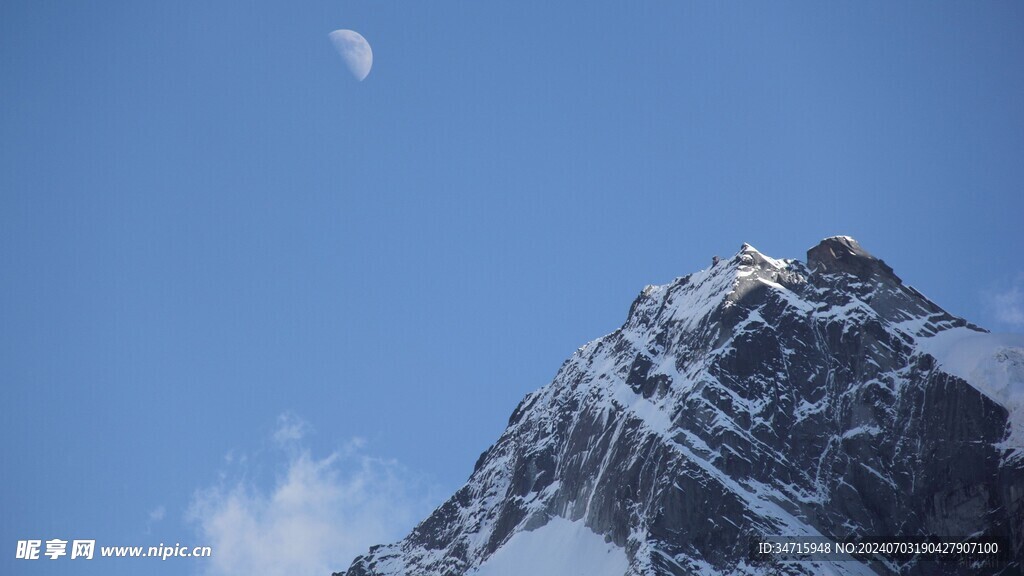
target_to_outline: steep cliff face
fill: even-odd
[[[647,286],[635,300],[623,327],[580,348],[561,368],[551,384],[527,396],[514,411],[502,436],[480,457],[467,483],[400,542],[374,548],[354,561],[345,576],[499,574],[512,555],[498,553],[506,546],[523,546],[531,534],[569,534],[565,550],[593,535],[622,561],[617,573],[632,575],[714,573],[818,573],[827,566],[812,562],[768,564],[750,559],[750,540],[767,535],[812,536],[852,539],[874,536],[929,536],[958,541],[970,536],[996,539],[1013,548],[1012,557],[1024,558],[1024,410],[1024,337],[996,337],[943,310],[897,278],[892,269],[847,237],[828,238],[809,251],[806,262],[771,259],[745,244],[734,257],[663,286]],[[970,572],[964,565],[908,561],[840,562],[827,565],[839,574]],[[1002,566],[1007,574],[1020,572],[1020,563]]]

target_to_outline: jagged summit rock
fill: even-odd
[[[480,457],[467,483],[400,542],[376,547],[354,561],[344,576],[495,576],[499,574],[562,575],[573,569],[592,576],[714,574],[946,574],[985,573],[985,566],[907,561],[766,563],[750,558],[751,539],[772,535],[857,539],[875,536],[998,539],[1016,560],[1024,557],[1024,375],[1024,337],[989,334],[944,310],[899,280],[888,266],[847,237],[827,238],[809,251],[806,262],[768,257],[747,244],[709,268],[641,291],[620,328],[581,347],[563,364],[550,384],[526,396],[512,414],[505,432]],[[1021,573],[1018,560],[999,567],[1003,574]]]
[[[864,281],[876,276],[893,280],[898,283],[902,283],[889,266],[863,249],[856,240],[848,236],[834,236],[823,240],[807,252],[807,265],[812,270],[820,270],[826,273],[850,273]]]

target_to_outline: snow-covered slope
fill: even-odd
[[[561,518],[554,518],[537,530],[517,532],[479,567],[471,572],[472,576],[621,576],[628,570],[628,561],[624,550],[607,541],[587,528],[582,520],[574,522]]]
[[[746,244],[731,258],[662,286],[648,286],[638,296],[621,328],[580,348],[563,364],[551,384],[527,396],[512,414],[506,431],[479,459],[468,482],[401,542],[375,548],[352,563],[345,576],[500,574],[525,554],[541,559],[539,565],[517,565],[524,575],[572,557],[581,567],[599,557],[625,558],[625,566],[609,560],[615,574],[638,575],[713,573],[767,574],[974,573],[963,566],[888,562],[764,563],[749,556],[751,539],[772,535],[853,539],[873,536],[999,539],[1020,558],[1024,552],[1024,462],[1019,424],[1022,356],[1019,339],[995,336],[947,313],[899,279],[891,268],[847,237],[833,237],[808,250],[806,262],[768,258]],[[545,546],[561,539],[561,556]]]
[[[1010,431],[1006,439],[1000,446],[1008,451],[1007,456],[1011,458],[1024,457],[1024,335],[980,333],[966,328],[956,328],[917,340],[918,349],[937,359],[939,369],[961,378],[1009,411]]]

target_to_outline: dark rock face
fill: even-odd
[[[762,574],[820,574],[822,566],[808,563],[762,564],[749,559],[750,540],[767,535],[820,535],[842,540],[878,536],[999,539],[1017,560],[982,573],[1021,574],[1024,545],[1024,458],[1005,443],[1011,425],[1007,409],[961,379],[940,369],[934,358],[918,350],[917,341],[947,330],[981,330],[947,313],[901,281],[890,268],[847,237],[825,239],[807,253],[807,263],[773,260],[746,245],[732,258],[664,286],[645,288],[631,307],[626,323],[614,333],[583,346],[563,365],[551,384],[527,396],[514,411],[505,432],[480,458],[467,483],[400,543],[378,547],[355,560],[344,576],[464,575],[482,563],[517,531],[536,529],[555,516],[578,520],[627,551],[631,575],[679,575],[706,572]],[[829,565],[836,573],[973,574],[980,568],[949,563],[847,561]]]
[[[807,264],[810,269],[824,273],[845,273],[856,277],[863,281],[877,275],[891,280],[897,283],[901,283],[890,267],[861,248],[859,244],[852,238],[840,236],[825,239],[807,252]]]

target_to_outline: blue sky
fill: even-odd
[[[1024,5],[1015,2],[597,3],[557,6],[547,2],[487,3],[114,1],[83,3],[10,0],[0,4],[0,385],[3,468],[0,573],[42,574],[208,573],[233,574],[274,558],[281,534],[308,534],[282,571],[338,569],[366,540],[397,537],[464,480],[524,394],[545,384],[574,348],[619,326],[640,288],[704,268],[747,242],[774,257],[799,257],[825,235],[849,234],[946,309],[995,330],[1024,332],[1024,199],[1024,34]],[[83,537],[104,545],[212,544],[240,551],[217,560],[14,561],[16,540]],[[326,36],[335,28],[355,29],[374,46],[374,67],[365,82],[354,82]],[[290,519],[303,530],[280,532]]]

